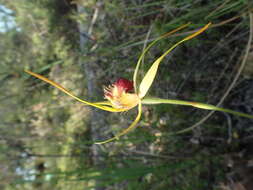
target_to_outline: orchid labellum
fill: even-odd
[[[175,44],[156,59],[147,72],[142,80],[138,86],[137,81],[138,72],[140,64],[143,59],[146,52],[158,41],[184,28],[190,24],[183,25],[172,31],[160,37],[155,40],[143,51],[138,60],[133,77],[133,82],[126,79],[121,78],[108,87],[104,88],[104,96],[107,101],[97,102],[92,103],[82,99],[74,95],[69,91],[63,87],[59,84],[48,79],[43,76],[27,70],[25,72],[46,82],[52,85],[78,101],[83,103],[87,105],[95,107],[99,109],[111,112],[122,112],[127,111],[137,106],[138,108],[138,113],[135,119],[128,128],[124,130],[118,134],[114,137],[104,141],[98,142],[95,144],[102,144],[113,141],[126,134],[136,126],[141,117],[142,109],[142,104],[173,104],[180,105],[191,106],[202,109],[220,111],[226,112],[240,116],[249,118],[253,119],[253,116],[231,110],[218,107],[212,105],[195,102],[191,102],[179,100],[164,99],[158,98],[145,98],[145,97],[153,82],[158,70],[159,65],[166,55],[168,54],[180,44],[195,37],[206,30],[212,23],[209,23],[192,34],[184,38]]]

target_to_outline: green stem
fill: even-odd
[[[218,111],[224,112],[239,116],[248,118],[253,119],[253,115],[243,113],[235,111],[228,109],[217,107],[213,105],[196,102],[185,101],[179,100],[168,99],[154,98],[145,98],[143,99],[142,100],[142,104],[148,104],[146,105],[155,104],[168,104],[179,105],[192,106],[197,108],[209,110]]]

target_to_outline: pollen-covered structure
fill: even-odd
[[[137,94],[133,93],[130,92],[133,91],[133,82],[129,80],[122,78],[118,79],[118,80],[108,87],[104,88],[104,95],[106,99],[110,101],[113,107],[122,109],[126,109],[126,110],[130,109],[134,107],[138,104],[140,100]]]

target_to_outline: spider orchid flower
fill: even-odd
[[[111,85],[111,86],[104,88],[104,93],[105,99],[106,99],[110,102],[113,107],[120,109],[124,109],[128,110],[136,106],[140,101],[140,100],[139,96],[135,93],[130,93],[133,89],[133,82],[123,78],[121,78]]]
[[[179,45],[184,42],[189,40],[195,37],[206,30],[212,23],[208,23],[208,24],[198,30],[192,34],[184,38],[175,44],[154,61],[153,63],[138,86],[137,87],[137,82],[138,70],[146,52],[158,41],[188,26],[189,24],[182,25],[174,30],[163,35],[152,42],[141,54],[137,62],[133,77],[133,82],[129,80],[121,78],[108,87],[104,88],[104,96],[107,101],[97,102],[89,102],[80,98],[76,96],[56,82],[51,81],[51,80],[33,72],[25,70],[25,72],[50,84],[57,88],[78,101],[90,106],[92,106],[105,111],[114,112],[122,112],[127,111],[135,107],[138,107],[138,113],[135,119],[130,126],[118,134],[114,137],[104,141],[98,142],[95,144],[102,144],[110,142],[118,139],[136,127],[137,124],[141,117],[142,109],[142,104],[171,104],[180,105],[191,106],[202,109],[210,110],[221,111],[244,117],[253,119],[252,115],[242,113],[231,110],[218,107],[212,105],[195,102],[191,102],[179,100],[164,99],[158,98],[145,98],[145,97],[153,82],[158,70],[159,65],[166,55],[168,54]]]

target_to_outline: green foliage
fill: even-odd
[[[29,69],[44,75],[70,89],[77,95],[83,96],[87,94],[84,70],[86,62],[92,62],[97,70],[94,75],[101,87],[120,77],[131,78],[134,66],[146,43],[183,24],[192,22],[189,29],[160,42],[149,51],[140,67],[140,74],[144,75],[152,62],[175,42],[183,38],[186,32],[203,26],[210,21],[218,25],[201,36],[174,50],[170,56],[165,58],[158,71],[160,76],[154,82],[152,94],[165,98],[192,100],[203,102],[217,103],[224,93],[224,88],[228,86],[242,54],[247,40],[248,22],[246,15],[247,9],[252,9],[252,5],[246,0],[231,0],[224,4],[219,0],[209,1],[179,0],[124,1],[118,0],[109,0],[97,5],[97,1],[27,0],[12,1],[8,0],[1,0],[1,4],[13,10],[19,30],[14,29],[1,34],[0,53],[1,58],[0,67],[0,108],[0,159],[1,163],[0,172],[0,189],[6,190],[19,189],[61,189],[66,190],[93,189],[98,186],[122,190],[149,189],[162,190],[166,189],[177,190],[190,190],[215,189],[224,179],[226,167],[224,163],[224,155],[241,150],[237,132],[241,135],[245,132],[241,127],[232,130],[233,135],[229,138],[227,124],[230,120],[226,115],[217,114],[193,132],[172,137],[171,133],[188,127],[201,119],[206,112],[196,110],[190,107],[185,108],[174,106],[162,105],[151,107],[144,107],[143,112],[144,116],[135,132],[110,145],[100,147],[103,154],[103,169],[97,167],[92,160],[91,135],[88,123],[91,116],[89,109],[71,100],[56,90],[26,75],[22,70]],[[86,52],[80,51],[78,23],[90,24],[96,7],[98,7],[98,16],[91,33]],[[127,113],[120,115],[108,115],[106,125],[118,130],[127,125],[133,115]],[[226,107],[236,105],[228,102],[237,102],[242,95],[237,90],[226,103]],[[77,6],[85,6],[87,13],[77,13]],[[232,117],[231,121],[234,125],[240,121]],[[237,17],[239,18],[227,23],[230,18]],[[110,136],[110,131],[104,131],[106,136]],[[96,96],[103,97],[102,92]],[[252,132],[247,128],[247,133]],[[228,143],[228,138],[233,139]]]

